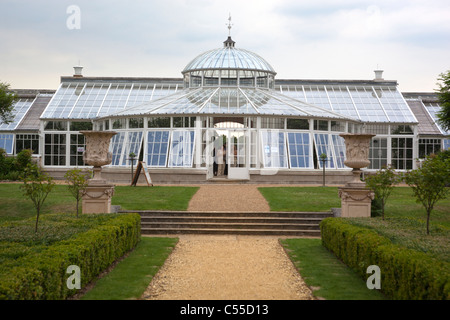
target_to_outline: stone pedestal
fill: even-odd
[[[111,163],[112,156],[109,150],[110,138],[116,134],[116,132],[102,131],[79,131],[86,137],[86,150],[82,157],[87,164],[93,165],[94,177],[88,181],[88,186],[82,195],[82,213],[111,213],[111,199],[114,193],[114,185],[109,184],[106,180],[101,177],[101,166]]]
[[[370,190],[365,188],[351,187],[344,187],[339,189],[339,196],[341,199],[341,217],[371,217],[371,202],[374,197],[374,193]]]
[[[341,199],[341,217],[371,217],[371,202],[374,197],[374,193],[366,187],[365,182],[361,181],[360,178],[361,169],[370,165],[368,158],[371,137],[376,136],[372,134],[341,134],[339,135],[345,139],[346,151],[346,159],[343,163],[347,166],[353,168],[353,180],[346,184],[343,188],[339,188],[339,196]]]
[[[111,213],[111,199],[114,193],[114,186],[105,184],[105,185],[92,186],[88,186],[82,196],[82,213]]]

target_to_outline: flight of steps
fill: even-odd
[[[322,219],[333,216],[332,212],[198,212],[176,211],[137,211],[141,216],[141,233],[147,235],[201,234],[234,235],[259,235],[320,237],[320,231],[319,224]]]

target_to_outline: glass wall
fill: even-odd
[[[14,150],[13,151],[14,141],[14,134],[0,134],[0,148],[5,149],[7,154],[12,154]]]

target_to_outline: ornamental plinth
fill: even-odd
[[[370,165],[370,161],[368,158],[371,138],[376,135],[371,134],[341,134],[339,135],[345,139],[346,153],[346,159],[343,164],[353,169],[353,180],[349,182],[343,187],[339,189],[339,196],[341,199],[341,217],[371,217],[371,202],[374,197],[374,192],[367,188],[365,182],[360,180],[361,169]]]
[[[110,140],[117,133],[110,131],[81,131],[79,132],[85,136],[86,149],[83,155],[83,159],[87,165],[93,165],[94,177],[88,181],[88,186],[82,195],[82,213],[111,213],[111,199],[114,193],[114,186],[101,177],[101,167],[111,163],[112,159],[112,155],[109,151]]]

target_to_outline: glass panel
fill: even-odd
[[[192,167],[193,158],[195,131],[186,130],[188,131],[174,131],[172,134],[172,141],[170,151],[169,163],[169,167]]]
[[[88,130],[92,130],[93,126],[92,122],[70,122],[70,131],[79,131]]]
[[[328,131],[328,121],[324,120],[314,120],[314,130],[327,131]]]
[[[338,135],[332,135],[332,138],[335,155],[336,163],[336,168],[341,169],[346,167],[344,164],[346,151],[344,138]]]
[[[14,138],[14,135],[12,134],[0,134],[0,148],[4,149],[8,155],[13,153]]]
[[[287,153],[285,143],[285,136],[284,132],[276,131],[261,131],[262,141],[263,161],[264,167],[269,168],[287,168]]]
[[[309,130],[309,120],[307,119],[289,119],[288,117],[287,122],[287,129],[294,129],[305,130]]]
[[[318,160],[319,168],[322,168],[322,163],[323,163],[320,159],[321,154],[325,154],[327,156],[326,167],[327,168],[335,168],[332,149],[332,144],[330,143],[329,136],[328,134],[316,134],[314,135],[315,143],[316,155]]]
[[[412,160],[413,151],[412,146],[413,138],[392,138],[391,148],[392,160],[392,167],[395,169],[405,170],[404,169],[408,170],[412,169]]]
[[[143,118],[130,118],[129,121],[129,128],[143,128],[144,126],[144,122]]]
[[[11,123],[7,124],[3,123],[2,124],[0,120],[0,130],[12,130],[16,129],[19,124],[22,120],[30,108],[33,102],[33,100],[29,99],[21,99],[14,103],[12,111],[12,115],[14,116]]]
[[[289,132],[288,135],[289,154],[290,164],[291,168],[310,168],[309,158],[310,160],[310,137],[309,133],[297,133]]]
[[[131,165],[131,161],[127,159],[129,159],[129,155],[133,153],[135,154],[137,159],[139,159],[139,156],[141,148],[142,142],[143,132],[127,132],[126,143],[125,141],[125,146],[123,149],[123,153],[121,157],[122,160],[121,163],[122,166]]]
[[[80,134],[71,134],[70,137],[70,165],[73,166],[81,166],[85,165],[83,159],[83,154],[86,148],[84,135]]]
[[[148,118],[148,128],[170,128],[170,118],[168,117],[150,117],[152,118]]]
[[[45,134],[45,144],[44,148],[45,152],[44,155],[44,165],[53,166],[66,166],[66,134]]]
[[[120,132],[115,135],[112,138],[110,145],[110,151],[112,154],[112,160],[111,165],[113,166],[117,166],[121,164],[121,158],[124,144],[125,140],[126,132]]]

